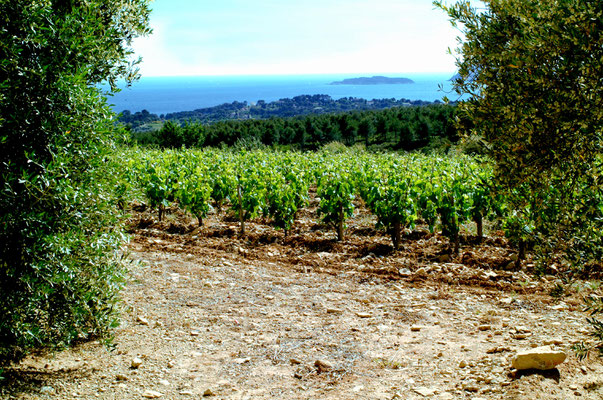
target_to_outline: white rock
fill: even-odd
[[[143,397],[152,399],[162,397],[163,395],[163,393],[151,390],[145,390],[142,395]]]
[[[545,370],[552,369],[563,362],[567,356],[564,352],[552,350],[549,346],[544,346],[520,352],[512,359],[512,367],[518,370],[532,369]]]
[[[353,392],[358,393],[365,388],[364,387],[363,385],[358,385],[356,386],[352,389]]]
[[[135,357],[131,362],[131,366],[133,369],[137,369],[138,368],[142,365],[143,361],[138,357]]]
[[[320,372],[327,371],[333,368],[333,364],[330,362],[326,360],[322,360],[320,359],[315,361],[314,366],[317,367],[318,371]]]
[[[372,316],[373,315],[369,313],[359,312],[355,314],[360,318],[371,318]]]
[[[116,376],[116,380],[119,381],[127,381],[128,379],[128,377],[126,375],[122,374],[117,374]]]
[[[149,325],[149,321],[145,318],[141,316],[138,316],[137,318],[137,322],[142,325]]]
[[[422,387],[417,387],[412,390],[422,396],[427,397],[433,396],[437,391],[437,389]]]
[[[53,394],[55,393],[55,389],[53,387],[49,386],[44,386],[40,389],[40,393],[45,394]]]

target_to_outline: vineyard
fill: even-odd
[[[346,222],[355,212],[355,204],[361,202],[376,219],[376,227],[389,235],[393,249],[399,249],[402,235],[411,233],[419,223],[433,233],[437,231],[449,239],[451,254],[458,254],[461,227],[471,223],[478,242],[482,240],[484,220],[506,229],[510,238],[521,237],[521,233],[529,230],[529,225],[519,223],[516,213],[509,212],[502,197],[494,195],[489,187],[491,167],[484,159],[462,155],[451,157],[435,157],[418,154],[396,155],[346,151],[337,153],[323,152],[310,153],[257,151],[234,151],[209,150],[128,152],[122,156],[130,160],[128,168],[123,170],[122,196],[138,194],[156,213],[157,220],[162,221],[167,207],[177,206],[195,216],[201,228],[210,210],[236,218],[239,224],[238,236],[244,237],[246,221],[261,218],[282,232],[285,238],[295,227],[295,221],[299,211],[308,205],[310,191],[314,191],[317,204],[316,218],[333,231],[338,241],[345,240]]]

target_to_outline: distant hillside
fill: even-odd
[[[156,128],[155,124],[170,121],[182,123],[189,121],[200,122],[206,124],[230,120],[266,119],[274,117],[289,117],[338,113],[354,111],[380,110],[394,107],[409,106],[418,106],[439,103],[439,101],[432,102],[417,100],[399,99],[377,99],[369,100],[349,97],[336,100],[327,95],[303,95],[270,102],[261,100],[254,104],[243,102],[226,103],[219,106],[159,115],[150,113],[146,110],[133,113],[126,109],[119,115],[119,121],[130,126],[134,130],[146,130]]]
[[[391,78],[383,76],[375,76],[371,77],[364,77],[344,79],[345,80],[332,82],[331,85],[370,85],[393,84],[412,84],[415,82],[410,79],[406,78]]]

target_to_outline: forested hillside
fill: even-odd
[[[131,136],[137,143],[157,145],[164,147],[196,147],[230,145],[243,142],[275,146],[291,146],[305,150],[315,149],[326,143],[339,141],[347,145],[362,144],[368,147],[411,150],[428,146],[445,147],[458,140],[454,119],[456,107],[451,105],[433,104],[434,105],[397,107],[376,111],[361,111],[282,118],[236,120],[222,121],[210,124],[194,121],[180,123],[169,120],[158,130],[147,132],[132,131]]]
[[[158,115],[145,110],[133,113],[129,110],[124,110],[120,115],[118,120],[127,125],[133,130],[143,131],[153,129],[153,125],[159,122],[172,121],[182,123],[190,121],[209,123],[227,120],[265,119],[275,117],[293,117],[307,115],[314,115],[354,111],[379,110],[393,107],[426,105],[439,103],[419,100],[399,99],[375,99],[371,100],[349,97],[338,99],[334,99],[327,95],[301,95],[291,98],[285,98],[271,102],[260,100],[254,104],[236,101],[206,108]]]

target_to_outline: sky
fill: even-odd
[[[447,53],[447,49],[457,47],[456,37],[461,33],[452,27],[443,11],[434,8],[430,0],[156,0],[151,3],[151,23],[154,33],[148,37],[135,39],[134,46],[135,53],[143,58],[141,72],[143,76],[262,75],[324,74],[347,73],[354,74],[455,73],[454,57]]]

